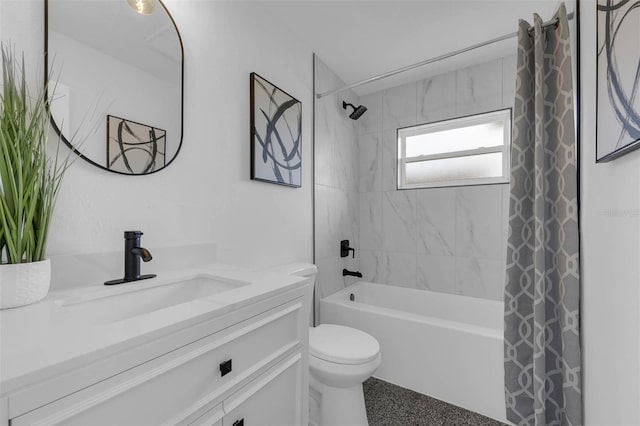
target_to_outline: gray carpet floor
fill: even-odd
[[[375,378],[369,378],[363,385],[368,420],[371,426],[484,426],[507,426],[500,422],[481,415],[427,396],[389,383]]]

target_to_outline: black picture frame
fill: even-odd
[[[252,71],[250,75],[250,148],[251,153],[250,178],[253,180],[298,188],[302,187],[302,103],[292,96]]]
[[[109,170],[124,174],[138,175],[143,174],[148,174],[166,167],[166,146],[167,134],[166,130],[112,115],[107,115],[106,136],[106,166]]]
[[[637,75],[640,65],[640,51],[636,42],[640,36],[640,20],[638,13],[628,13],[640,7],[640,0],[625,2],[609,0],[596,0],[597,37],[596,54],[597,58],[596,87],[596,163],[602,163],[611,161],[639,148],[640,148],[640,86]],[[635,36],[629,43],[625,39],[631,32]],[[621,41],[616,43],[617,37],[621,37]]]

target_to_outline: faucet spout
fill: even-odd
[[[145,248],[141,247],[135,247],[131,249],[131,253],[134,255],[140,256],[141,259],[145,262],[152,260],[152,256],[150,252]]]

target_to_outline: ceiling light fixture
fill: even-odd
[[[127,2],[130,6],[133,9],[137,12],[144,15],[148,15],[153,13],[155,9],[155,5],[154,0],[127,0]]]

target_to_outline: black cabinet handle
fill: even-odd
[[[232,371],[232,359],[227,360],[227,361],[220,363],[219,367],[221,375],[222,376],[224,376]],[[233,426],[237,426],[235,424],[235,422]]]
[[[244,426],[244,420],[242,417],[242,419],[235,421],[232,426]]]

